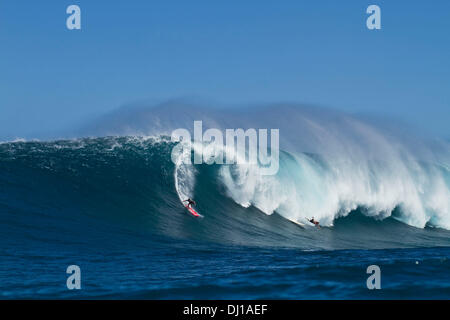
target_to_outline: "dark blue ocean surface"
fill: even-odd
[[[67,299],[82,298],[159,299],[448,299],[450,293],[448,272],[450,250],[441,248],[425,249],[347,250],[309,252],[292,249],[263,249],[259,248],[203,246],[188,244],[167,243],[165,248],[150,246],[123,250],[109,248],[105,250],[79,246],[78,251],[61,248],[31,248],[19,252],[3,251],[0,267],[0,277],[2,284],[1,299],[26,298],[36,299],[51,298],[62,298]],[[66,266],[76,264],[81,268],[81,290],[69,291],[66,287]],[[368,290],[366,284],[366,267],[375,264],[381,268],[381,290]]]
[[[357,208],[348,215],[335,219],[333,225],[319,229],[295,224],[277,213],[268,216],[253,206],[246,208],[239,205],[228,196],[219,180],[214,166],[198,166],[194,195],[204,219],[194,218],[181,206],[174,182],[174,166],[170,159],[171,143],[132,140],[125,138],[99,138],[72,141],[0,143],[0,299],[33,298],[76,299],[80,298],[163,299],[450,299],[450,231],[434,226],[417,228],[402,222],[400,209],[396,209],[389,217],[378,219],[368,216],[365,208]],[[66,286],[66,267],[77,264],[81,269],[81,290],[68,290]],[[381,268],[381,290],[369,290],[366,285],[367,269],[372,264]]]

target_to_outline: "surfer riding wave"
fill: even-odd
[[[188,202],[187,205],[187,207],[192,208],[192,205],[196,205],[196,202],[193,200],[189,198],[185,200],[182,201],[184,202]]]
[[[311,219],[307,219],[310,223],[314,224],[316,227],[320,228],[320,226],[319,221],[315,220],[313,216]]]

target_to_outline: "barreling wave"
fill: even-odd
[[[276,212],[289,220],[303,224],[308,217],[315,216],[324,226],[332,226],[335,219],[345,216],[359,208],[363,214],[378,219],[383,219],[396,213],[395,218],[409,225],[420,228],[427,226],[450,229],[450,216],[449,170],[444,166],[433,165],[408,159],[403,162],[394,164],[384,161],[375,161],[365,164],[329,159],[313,154],[291,154],[287,152],[281,152],[280,161],[280,169],[276,175],[262,175],[258,165],[219,165],[218,178],[226,190],[226,194],[238,204],[246,208],[252,206],[267,214]],[[175,182],[177,190],[183,200],[193,196],[194,169],[192,164],[184,162],[177,163],[175,171]],[[209,148],[213,154],[216,150]]]

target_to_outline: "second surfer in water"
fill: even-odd
[[[320,228],[319,222],[314,219],[314,217],[311,218],[313,219],[306,219],[317,227]]]
[[[183,201],[184,202],[188,202],[187,207],[192,208],[192,205],[196,205],[196,202],[193,200],[189,198],[188,199]]]

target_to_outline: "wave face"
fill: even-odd
[[[285,142],[280,155],[280,168],[276,176],[261,176],[255,167],[231,165],[186,165],[172,162],[171,153],[175,144],[167,137],[116,137],[88,138],[47,142],[16,142],[0,144],[0,195],[1,229],[5,243],[17,243],[18,239],[37,239],[48,242],[63,240],[81,242],[80,235],[95,234],[99,241],[117,242],[111,232],[144,234],[147,238],[162,242],[165,238],[233,245],[297,247],[306,250],[362,248],[368,249],[401,247],[448,246],[450,238],[450,176],[448,163],[425,157],[419,158],[397,142],[390,144],[372,131],[369,136],[378,144],[380,154],[368,156],[374,149],[357,148],[355,143],[343,146],[333,145],[320,154],[315,152],[297,152]],[[179,202],[187,197],[193,197],[198,204],[197,209],[205,218],[197,219],[190,216]],[[306,224],[303,228],[291,221],[303,223],[311,215],[322,222],[321,232]],[[347,149],[346,156],[336,153],[342,147]]]

